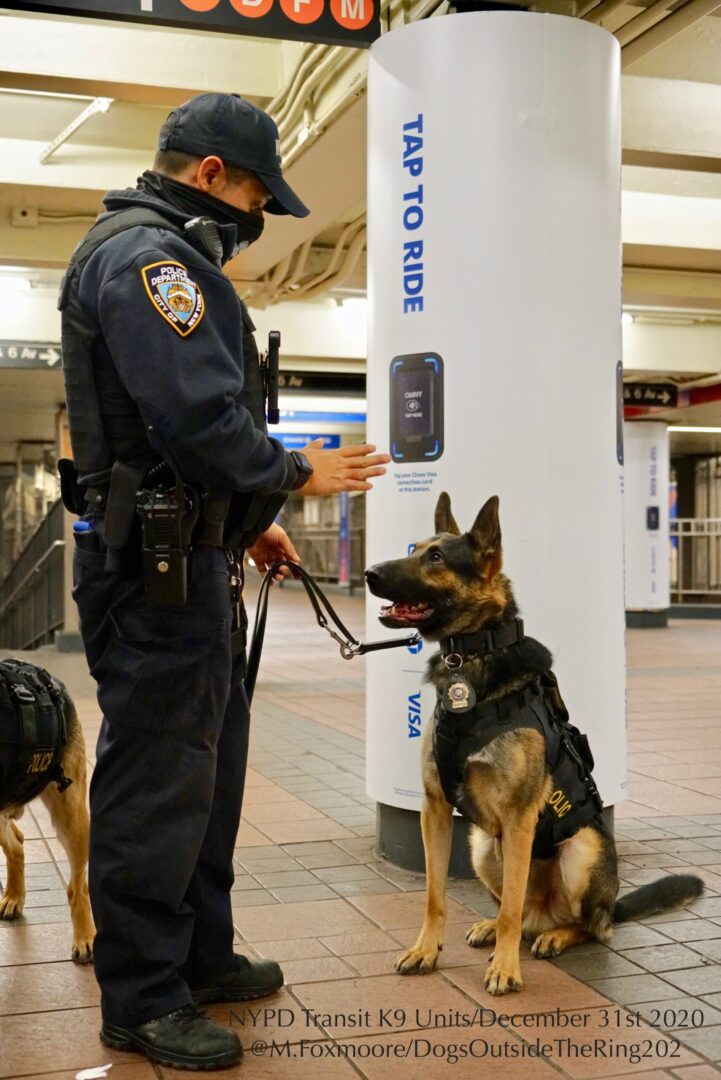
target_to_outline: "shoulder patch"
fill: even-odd
[[[141,276],[147,293],[154,307],[173,328],[183,337],[188,336],[198,325],[205,311],[205,303],[201,290],[189,277],[186,268],[178,262],[168,260],[147,265],[141,269]]]

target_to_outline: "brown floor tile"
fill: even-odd
[[[136,1055],[132,1055],[133,1061],[128,1064],[113,1064],[112,1070],[107,1073],[107,1080],[135,1080],[157,1080],[158,1074],[151,1063]],[[22,1080],[76,1080],[77,1072],[74,1068],[72,1071],[68,1071],[28,1075],[23,1074]],[[130,1055],[123,1055],[127,1060]],[[108,1064],[107,1060],[102,1064]],[[81,1066],[83,1069],[87,1066]]]
[[[324,936],[319,941],[333,953],[343,957],[361,952],[366,953],[380,952],[390,949],[399,949],[399,944],[394,936],[379,930],[369,930],[371,931],[332,936],[328,937]]]
[[[395,973],[395,961],[402,950],[397,945],[392,949],[381,952],[373,952],[347,955],[344,958],[358,974],[365,977],[372,976],[380,976]]]
[[[273,823],[267,823],[262,826],[262,831],[273,843],[282,844],[316,840],[330,840],[338,838],[347,838],[353,835],[348,829],[327,818],[323,817],[320,821],[293,821]]]
[[[279,962],[301,960],[312,958],[323,957],[331,955],[330,950],[322,943],[313,937],[304,939],[296,939],[254,942],[253,947],[260,956],[273,959]]]
[[[270,839],[246,821],[241,821],[236,841],[236,847],[261,847],[271,844]]]
[[[49,963],[0,968],[0,1015],[31,1013],[69,1009],[78,1009],[99,1004],[100,993],[94,974],[92,965],[78,965],[69,960],[62,963]]]
[[[246,788],[243,798],[243,806],[244,810],[252,806],[258,806],[264,804],[276,805],[282,802],[287,802],[296,803],[296,797],[281,786],[276,784],[267,784],[269,785],[257,786]]]
[[[420,929],[423,921],[425,906],[425,896],[421,893],[398,893],[389,895],[354,896],[350,902],[357,908],[384,929],[416,927]],[[450,898],[447,903],[448,924],[467,921],[469,926],[475,921],[474,914]]]
[[[315,870],[325,868],[360,865],[357,856],[351,854],[338,849],[332,853],[323,854],[301,855],[297,856],[297,861],[309,870]]]
[[[272,1055],[270,1050],[258,1056],[247,1049],[240,1064],[218,1074],[224,1080],[305,1080],[310,1077],[326,1080],[357,1080],[358,1074],[349,1062],[334,1056],[328,1057],[323,1048],[332,1044],[315,1042],[302,1048],[298,1045],[292,1047],[285,1053]],[[165,1080],[187,1080],[189,1073],[164,1067],[157,1073]]]
[[[294,994],[304,1006],[318,1016],[328,1035],[336,1039],[361,1034],[366,1035],[388,1032],[389,1028],[396,1032],[420,1029],[434,1013],[463,1012],[472,1013],[474,1008],[461,993],[438,975],[423,977],[405,977],[398,974],[358,979],[354,978],[322,983],[300,984],[294,986]],[[351,1022],[354,1017],[359,1019],[354,1026]]]
[[[332,899],[336,894],[331,888],[320,883],[310,885],[302,885],[286,887],[273,887],[270,891],[280,901],[284,904]]]
[[[333,956],[314,957],[284,962],[283,967],[286,985],[291,986],[302,983],[318,982],[339,979],[346,979],[353,974],[353,970],[340,958]]]
[[[679,1080],[716,1080],[721,1074],[721,1069],[709,1064],[701,1064],[699,1065],[676,1068],[672,1069],[672,1075]]]
[[[321,881],[331,884],[354,881],[378,881],[378,875],[375,871],[363,864],[354,864],[314,869],[315,876]]]
[[[510,1035],[502,1040],[486,1032],[480,1034],[457,1028],[415,1032],[409,1036],[387,1035],[339,1040],[367,1080],[386,1080],[397,1077],[399,1069],[411,1072],[415,1080],[436,1080],[447,1075],[449,1080],[479,1080],[486,1075],[498,1080],[551,1080],[559,1075],[548,1062],[532,1058],[502,1057],[492,1056],[491,1047],[500,1053],[500,1042],[507,1043],[512,1049],[506,1052],[512,1054],[519,1051],[521,1042]],[[392,1049],[400,1043],[406,1052],[401,1059]]]
[[[56,925],[36,925],[28,924],[24,921],[18,924],[6,933],[0,933],[0,967],[6,966],[40,964],[70,960],[72,932],[68,919],[67,931],[59,929]]]
[[[307,804],[298,800],[249,806],[245,809],[243,815],[244,819],[254,825],[260,825],[270,822],[284,822],[318,820],[325,820],[325,815]]]
[[[246,1052],[245,1057],[249,1061],[253,1055],[250,1051],[253,1043],[259,1040],[269,1043],[274,1040],[280,1043],[298,1043],[302,1040],[311,1041],[321,1041],[328,1038],[315,1023],[303,1013],[302,1008],[288,990],[284,988],[271,996],[247,1005],[240,1004],[207,1006],[203,1009],[215,1022],[231,1029],[237,1034]]]
[[[607,1010],[593,1009],[587,1011],[588,1020],[584,1027],[576,1030],[570,1041],[578,1048],[585,1043],[594,1049],[598,1039],[600,1051],[592,1052],[589,1057],[577,1056],[578,1049],[567,1048],[562,1041],[560,1046],[555,1042],[555,1038],[566,1039],[557,1029],[549,1035],[549,1029],[539,1024],[524,1025],[522,1032],[523,1038],[532,1041],[537,1037],[552,1044],[553,1052],[549,1059],[571,1076],[579,1079],[622,1076],[635,1068],[639,1069],[639,1078],[650,1070],[668,1068],[671,1060],[679,1066],[697,1063],[699,1059],[695,1054],[683,1047],[676,1050],[674,1039],[644,1025],[626,1026],[626,1014],[622,1012],[619,1024],[613,1011],[609,1016]],[[644,1040],[651,1040],[651,1055],[634,1065],[630,1058],[634,1050],[644,1052]],[[678,1056],[670,1060],[670,1054],[676,1052]]]
[[[4,1017],[2,1021],[2,1036],[3,1048],[0,1057],[0,1078],[13,1080],[34,1072],[40,1075],[47,1072],[69,1070],[73,1072],[110,1063],[131,1065],[137,1062],[136,1056],[111,1050],[100,1043],[98,1036],[101,1021],[99,1008],[83,1008]],[[113,1076],[114,1068],[108,1075]]]
[[[497,1013],[513,1011],[532,1012],[551,1012],[555,1010],[586,1009],[608,1005],[608,999],[595,990],[562,971],[552,963],[532,958],[522,959],[521,964],[524,987],[520,994],[501,999],[493,997],[486,992],[484,986],[484,976],[490,950],[476,950],[485,957],[485,962],[471,967],[459,967],[446,969],[442,973],[443,978],[453,983],[486,1009],[492,1009]],[[406,978],[431,979],[438,976],[411,977]]]
[[[320,928],[328,935],[376,929],[372,923],[348,902],[339,899],[325,901],[305,902],[289,905],[246,907],[240,912],[235,920],[244,936],[250,940],[316,937]]]

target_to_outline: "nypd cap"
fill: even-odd
[[[265,209],[273,214],[290,214],[296,217],[306,217],[310,211],[283,178],[278,128],[272,118],[262,110],[235,94],[207,93],[192,98],[170,113],[160,132],[159,145],[160,150],[175,150],[202,156],[217,155],[227,164],[248,169],[261,179],[273,196]]]

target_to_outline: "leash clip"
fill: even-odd
[[[455,652],[443,657],[444,663],[449,671],[458,669],[462,667],[463,659],[459,653]]]
[[[341,636],[333,630],[326,624],[321,624],[335,642],[339,645],[342,658],[346,660],[352,660],[358,653],[359,647],[359,643],[355,642],[351,642]]]

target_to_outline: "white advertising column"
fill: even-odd
[[[573,721],[589,735],[597,764],[595,776],[607,806],[625,797],[625,677],[622,549],[621,430],[617,384],[621,351],[620,140],[620,48],[610,33],[575,18],[524,12],[478,12],[421,21],[387,34],[371,47],[369,69],[369,297],[368,440],[390,450],[394,461],[368,498],[367,564],[404,556],[413,542],[433,534],[433,509],[441,491],[449,492],[458,524],[467,529],[489,495],[499,495],[506,572],[513,582],[528,634],[548,645]],[[432,645],[415,654],[399,649],[368,656],[367,779],[369,795],[380,803],[380,823],[421,808],[420,735],[435,702],[421,678]],[[393,634],[378,627],[376,599],[369,597],[367,635]],[[378,847],[401,862],[404,853],[381,840]]]
[[[663,627],[667,626],[670,598],[669,501],[669,443],[668,428],[665,423],[636,421],[624,423],[624,525],[625,547],[625,601],[627,626]]]

